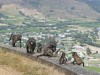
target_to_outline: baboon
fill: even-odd
[[[67,60],[68,59],[64,56],[66,55],[63,51],[62,54],[59,60],[59,64],[62,64],[60,65],[65,64],[66,64]]]
[[[53,41],[48,43],[45,45],[48,49],[49,47],[54,53],[56,50],[57,42],[55,41]]]
[[[11,35],[9,41],[12,40],[12,46],[15,47],[16,42],[19,41],[20,41],[20,48],[21,46],[21,40],[22,36],[19,34],[16,35],[12,34]]]
[[[27,53],[34,53],[34,50],[36,46],[36,40],[33,38],[29,38],[26,43],[26,47]]]
[[[45,56],[52,57],[54,52],[56,51],[56,47],[57,43],[55,42],[50,42],[45,45],[44,46],[42,49],[43,52],[44,53],[36,57]]]
[[[75,61],[77,65],[79,65],[83,64],[83,68],[84,67],[84,63],[81,58],[80,58],[76,52],[73,52],[72,55],[74,59],[73,63],[72,61],[73,65],[75,64]]]
[[[42,45],[39,41],[37,44],[37,52],[40,53],[42,52]]]
[[[45,48],[43,54],[37,56],[37,57],[44,56],[52,57],[53,55],[53,51],[51,49],[47,48],[46,50]]]

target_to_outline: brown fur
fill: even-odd
[[[59,64],[62,64],[60,65],[65,64],[66,64],[67,59],[66,59],[65,55],[66,55],[63,51],[62,54],[59,60]]]
[[[43,54],[37,56],[37,57],[44,56],[52,57],[53,55],[53,51],[51,49],[47,48],[47,50],[44,50]]]
[[[45,47],[51,49],[54,53],[56,50],[56,48],[57,44],[55,40],[54,42],[50,42],[45,45]]]
[[[76,52],[72,52],[74,53],[72,55],[74,59],[73,64],[74,65],[76,61],[76,64],[79,65],[83,64],[83,68],[84,67],[84,63],[80,57],[78,56]]]
[[[54,52],[56,51],[56,47],[57,43],[54,41],[55,42],[50,42],[45,45],[44,46],[42,49],[43,52],[44,53],[36,57],[45,56],[52,57]]]
[[[15,47],[16,42],[19,41],[20,41],[20,48],[21,46],[21,40],[22,36],[19,34],[16,35],[12,34],[11,35],[9,41],[12,40],[12,46]]]
[[[34,50],[36,46],[36,40],[33,38],[29,38],[29,40],[27,40],[26,45],[27,54],[28,53],[34,53]]]

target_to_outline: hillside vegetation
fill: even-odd
[[[15,75],[17,75],[21,74],[22,75],[66,75],[62,73],[57,71],[57,69],[56,71],[52,65],[52,67],[45,65],[41,64],[40,62],[34,61],[31,60],[22,56],[18,55],[5,51],[7,50],[2,50],[0,47],[0,66],[4,66],[3,67],[5,66],[10,67],[18,72],[19,73]],[[3,73],[1,72],[0,72],[1,75]]]
[[[45,15],[46,18],[57,18],[55,19],[59,18],[72,19],[96,19],[100,17],[100,13],[99,13],[92,8],[93,7],[95,8],[92,3],[92,7],[89,2],[87,4],[87,1],[75,0],[1,0],[0,3],[2,9],[2,5],[5,4],[16,4],[20,6],[20,7],[31,9],[29,8],[33,9],[37,9],[36,10],[44,15]],[[25,11],[25,13],[27,12],[29,11]],[[14,8],[12,7],[13,8],[9,10],[11,10]],[[32,12],[34,13],[33,10]]]

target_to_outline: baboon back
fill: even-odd
[[[77,62],[75,63],[79,65],[83,64],[83,68],[84,67],[84,63],[81,58],[80,58],[76,52],[73,52],[73,54],[74,62],[72,63]]]
[[[66,64],[67,58],[65,57],[65,53],[63,51],[62,54],[59,60],[59,64]]]
[[[12,34],[11,35],[9,41],[12,40],[12,44],[15,48],[15,43],[18,41],[20,41],[20,48],[21,46],[21,40],[22,36],[19,34],[16,35]]]
[[[79,65],[82,63],[82,59],[78,56],[75,56],[74,58],[75,62]]]

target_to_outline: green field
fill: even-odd
[[[86,65],[86,69],[91,70],[98,72],[100,72],[100,68],[99,67],[87,66]]]

